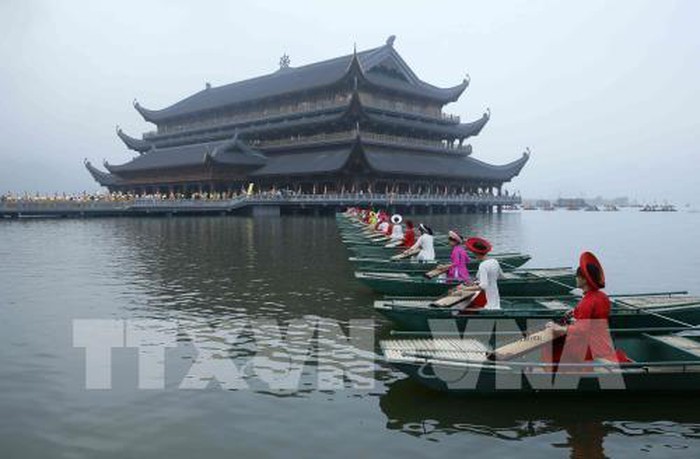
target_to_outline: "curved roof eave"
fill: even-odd
[[[519,174],[529,158],[529,152],[524,153],[522,157],[510,163],[502,165],[494,165],[469,157],[435,157],[419,151],[409,151],[392,148],[376,148],[363,145],[362,149],[369,165],[374,169],[383,173],[416,175],[421,176],[443,177],[453,179],[468,179],[490,181],[507,182]]]
[[[478,120],[468,123],[463,123],[455,126],[434,124],[422,121],[410,120],[388,115],[378,115],[367,113],[365,116],[371,121],[379,123],[384,123],[418,130],[430,133],[436,133],[444,136],[465,139],[479,134],[489,119],[489,115],[485,114]]]
[[[118,136],[124,143],[128,148],[141,153],[144,153],[150,150],[153,146],[150,142],[132,137],[123,132],[123,131],[118,125],[116,131]]]
[[[118,184],[119,179],[113,175],[109,173],[100,170],[92,165],[91,162],[87,160],[84,160],[84,165],[95,181],[99,183],[102,186],[109,186]]]

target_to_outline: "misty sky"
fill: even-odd
[[[530,197],[626,195],[650,202],[700,203],[700,1],[453,1],[279,1],[58,1],[0,0],[0,191],[93,191],[99,189],[81,163],[85,156],[101,167],[102,159],[118,165],[133,157],[114,133],[116,123],[134,137],[153,129],[130,105],[135,97],[147,108],[160,109],[204,88],[206,81],[216,86],[274,71],[283,52],[291,55],[292,67],[350,53],[355,42],[359,50],[379,46],[393,33],[397,36],[395,47],[421,78],[438,86],[454,86],[468,73],[472,83],[459,101],[445,108],[470,122],[490,107],[493,117],[479,136],[471,139],[475,157],[497,164],[515,160],[528,145],[534,153],[528,166],[508,187]]]

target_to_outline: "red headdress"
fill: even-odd
[[[491,243],[487,240],[482,238],[477,237],[474,237],[467,239],[466,244],[467,249],[473,253],[480,255],[485,255],[489,253],[492,249]]]
[[[579,264],[579,269],[586,281],[590,289],[594,290],[598,290],[605,287],[605,276],[603,268],[600,262],[592,252],[583,252],[580,257]]]

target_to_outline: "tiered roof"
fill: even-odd
[[[352,95],[344,102],[308,112],[296,112],[188,129],[180,132],[162,132],[140,139],[131,137],[117,127],[117,134],[127,147],[140,154],[123,165],[104,164],[109,172],[101,171],[86,161],[86,168],[100,185],[111,186],[125,183],[130,174],[216,165],[239,170],[252,177],[272,177],[280,175],[310,175],[339,171],[346,165],[352,155],[357,155],[369,170],[382,174],[506,182],[519,174],[529,157],[528,152],[513,162],[500,166],[488,164],[471,157],[471,146],[452,148],[449,144],[458,139],[460,145],[465,139],[479,134],[490,118],[490,110],[474,122],[462,123],[455,118],[386,109],[364,100],[361,91],[368,87],[441,104],[456,101],[470,83],[468,79],[451,88],[439,88],[420,80],[393,47],[392,36],[383,46],[296,68],[284,66],[271,74],[219,87],[210,87],[161,110],[148,110],[135,102],[135,107],[146,120],[157,124],[175,122],[185,117],[194,119],[241,105],[310,90],[347,87]],[[350,136],[330,136],[324,141],[304,142],[303,133],[336,132],[355,132]],[[407,132],[416,137],[414,142],[407,138],[405,143],[393,141],[387,136],[376,136],[367,131],[377,130],[383,132]],[[258,141],[262,138],[282,138],[297,137],[296,145],[270,146]],[[447,144],[434,143],[447,138]]]
[[[157,123],[236,105],[335,85],[357,74],[365,83],[379,88],[445,103],[456,101],[470,83],[466,78],[458,85],[448,88],[440,88],[420,80],[393,47],[391,36],[387,43],[383,46],[308,65],[297,67],[283,67],[272,73],[258,77],[217,87],[208,86],[204,89],[168,107],[158,110],[147,109],[135,101],[135,107],[146,121]],[[381,64],[391,66],[401,78],[388,77],[372,70]]]

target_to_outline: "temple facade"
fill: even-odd
[[[420,80],[395,49],[393,35],[383,46],[304,66],[291,67],[287,55],[280,60],[280,68],[271,74],[218,87],[207,84],[204,89],[162,110],[150,110],[133,101],[136,112],[157,128],[139,138],[131,137],[117,127],[117,134],[134,155],[132,159],[120,165],[105,163],[102,171],[86,159],[84,165],[97,182],[110,190],[142,194],[158,193],[237,192],[253,184],[255,190],[285,190],[304,193],[370,192],[375,193],[500,193],[503,185],[518,175],[530,157],[528,152],[509,164],[493,165],[474,158],[468,139],[479,134],[491,117],[488,109],[481,118],[467,122],[442,110],[447,104],[457,101],[469,85],[468,79],[453,87],[441,88]]]

